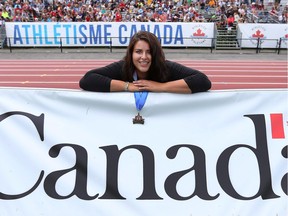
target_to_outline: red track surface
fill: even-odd
[[[88,70],[106,65],[114,61],[112,60],[0,60],[0,87],[25,87],[50,88],[79,89],[78,83],[80,79]],[[178,60],[176,61],[190,67],[202,71],[209,77],[212,82],[212,90],[233,89],[248,89],[271,88],[288,88],[288,82],[287,61],[240,61],[206,60]]]

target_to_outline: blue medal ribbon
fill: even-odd
[[[148,95],[148,92],[144,92],[146,91],[142,92],[134,92],[134,96],[135,100],[136,108],[138,111],[139,113],[144,106]]]
[[[144,92],[134,92],[134,95],[136,107],[136,108],[139,113],[144,106],[148,95],[148,92],[146,91],[142,91]],[[135,71],[133,75],[134,80],[137,80],[138,79],[137,74]]]

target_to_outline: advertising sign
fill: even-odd
[[[12,47],[21,47],[25,46],[46,47],[73,46],[96,46],[94,47],[112,46],[127,47],[132,36],[138,31],[143,30],[154,33],[159,39],[163,47],[187,47],[192,46],[211,47],[212,41],[214,34],[214,23],[180,23],[134,22],[83,22],[75,22],[59,23],[49,22],[45,23],[41,22],[37,23],[33,22],[27,22],[23,23],[19,22],[6,23],[6,31]]]
[[[0,216],[67,215],[97,215],[106,216],[164,215],[169,216],[182,215],[236,215],[287,216],[287,202],[288,156],[287,137],[287,90],[280,89],[268,90],[216,91],[188,95],[161,93],[150,93],[141,114],[145,120],[145,124],[133,124],[133,119],[137,113],[133,93],[98,93],[78,91],[1,88],[0,93],[1,102],[0,109]]]

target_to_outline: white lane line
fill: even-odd
[[[235,78],[288,78],[288,75],[285,76],[277,75],[270,76],[266,75],[207,75],[210,77],[222,77],[226,78],[230,77]]]
[[[203,64],[205,65],[195,64],[184,64],[185,66],[190,67],[212,68],[229,68],[233,67],[238,69],[245,68],[243,69],[262,68],[277,69],[281,68],[283,69],[287,69],[287,64],[283,65],[276,65],[266,64],[254,65],[256,64],[250,65],[232,65],[226,64],[220,65],[210,64],[212,65]],[[48,64],[42,65],[12,65],[14,64],[5,65],[1,64],[1,68],[16,68],[14,69],[23,68],[28,68],[35,69],[40,68],[40,69],[44,67],[46,68],[57,69],[61,68],[70,69],[81,68],[85,69],[102,67],[107,65],[108,64],[94,65],[96,64],[86,65],[88,64],[82,65],[71,65],[71,67],[68,66],[70,65],[46,65]]]
[[[0,68],[0,74],[6,74],[10,72],[12,73],[31,72],[38,72],[38,74],[42,72],[45,73],[53,72],[56,74],[64,73],[62,74],[66,76],[65,72],[83,72],[83,74],[89,71],[82,68],[80,69],[57,69],[57,71],[54,69],[20,69],[6,69]],[[248,73],[283,73],[288,74],[288,72],[286,69],[282,69],[276,70],[275,69],[271,70],[266,70],[270,68],[260,69],[251,69],[251,68],[248,70],[231,69],[227,68],[228,69],[207,69],[196,67],[194,67],[194,69],[199,70],[206,73],[210,72],[214,73],[215,72],[223,72],[228,73],[226,72],[233,73],[231,72]]]
[[[0,81],[0,84],[18,84],[20,83],[25,84],[29,83],[30,84],[78,84],[79,82],[64,81],[58,82],[56,80],[56,82],[34,81],[26,81],[22,82],[10,81]],[[221,85],[225,84],[234,85],[279,85],[288,84],[286,83],[277,83],[257,82],[212,82],[212,84]]]
[[[281,85],[286,84],[288,89],[288,84],[286,83],[272,83],[256,82],[212,82],[212,85],[224,85],[222,84],[228,85],[226,84],[231,85]]]
[[[22,76],[29,77],[76,77],[83,76],[83,74],[0,74],[0,77],[24,77]]]
[[[84,75],[82,74],[0,74],[0,77],[81,77]],[[288,74],[286,75],[271,75],[273,76],[265,75],[236,75],[226,74],[228,75],[222,74],[224,75],[220,74],[215,75],[213,74],[206,74],[210,77],[221,77],[228,78],[226,77],[243,78],[281,78],[288,78]]]
[[[54,82],[47,82],[43,81],[45,82],[35,81],[17,81],[19,82],[15,81],[0,81],[0,84],[18,84],[20,83],[25,84],[29,83],[30,84],[75,84],[80,82],[75,82],[65,81],[61,82],[63,81],[59,82],[55,81],[56,82],[52,81]]]

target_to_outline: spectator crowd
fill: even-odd
[[[215,22],[219,25],[232,25],[235,23],[240,23],[249,22],[247,14],[257,17],[261,12],[268,12],[261,0],[255,0],[251,3],[247,0],[0,0],[0,20],[3,22]],[[276,2],[269,11],[269,14],[275,15],[280,23],[287,23],[287,5],[283,6]]]

